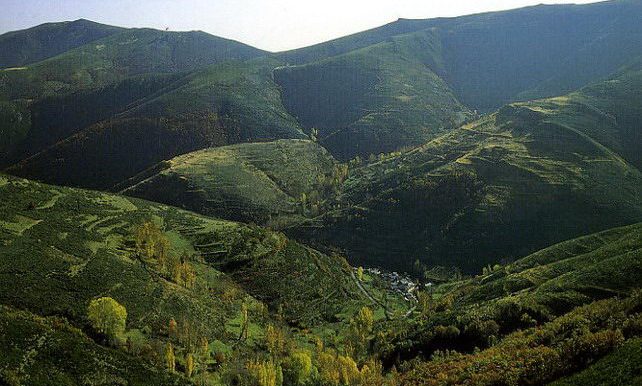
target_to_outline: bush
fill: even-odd
[[[624,337],[621,331],[617,330],[605,330],[594,333],[589,332],[570,339],[563,344],[561,348],[561,356],[567,360],[568,364],[571,368],[581,368],[613,350],[616,347],[620,345],[624,342]]]

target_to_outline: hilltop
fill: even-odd
[[[129,180],[118,188],[124,194],[183,207],[208,215],[280,228],[292,223],[297,223],[317,214],[322,210],[323,200],[334,195],[333,189],[341,185],[345,169],[327,151],[314,142],[301,140],[282,140],[273,142],[232,145],[189,153],[159,164]]]
[[[510,102],[565,94],[609,75],[642,56],[642,30],[637,21],[642,14],[642,5],[633,1],[612,1],[585,5],[543,5],[513,10],[458,17],[421,20],[402,20],[371,30],[309,47],[277,54],[289,65],[276,71],[276,78],[283,88],[284,104],[305,128],[318,128],[323,143],[336,157],[343,159],[396,150],[432,139],[467,119],[473,111],[490,112]]]
[[[43,24],[26,30],[15,31],[0,35],[0,68],[14,68],[37,62],[57,55],[95,40],[120,32],[122,28],[96,23],[88,20],[81,19],[73,21]]]

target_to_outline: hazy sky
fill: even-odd
[[[29,27],[49,21],[73,20],[83,18],[108,24],[130,27],[148,27],[175,30],[202,30],[212,34],[241,41],[266,50],[276,51],[300,47],[320,42],[384,24],[399,18],[427,18],[443,16],[455,16],[485,11],[515,8],[540,3],[589,3],[595,1],[516,0],[304,0],[0,0],[0,33]]]

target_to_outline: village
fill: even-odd
[[[416,292],[421,286],[409,276],[404,274],[401,274],[395,271],[390,272],[381,270],[377,268],[367,268],[363,270],[370,275],[378,278],[386,284],[387,289],[402,296],[405,301],[410,302],[417,302]]]

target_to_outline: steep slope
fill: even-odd
[[[212,219],[174,208],[116,195],[47,185],[12,177],[0,176],[0,216],[0,327],[1,356],[0,363],[0,381],[22,384],[40,384],[46,371],[52,371],[53,383],[113,377],[129,384],[141,384],[143,379],[164,384],[220,383],[223,375],[233,378],[245,373],[246,360],[268,355],[265,343],[269,328],[281,330],[291,350],[307,346],[314,337],[308,329],[322,331],[320,336],[342,334],[355,310],[372,303],[359,289],[345,260],[337,256],[328,256],[287,239],[284,235],[253,226]],[[90,327],[86,309],[91,299],[109,296],[127,308],[126,331],[116,345]],[[199,378],[190,380],[164,372],[168,343],[173,344],[177,371],[184,372],[190,352],[196,357]],[[163,243],[146,238],[144,229],[158,229]],[[155,250],[153,257],[145,257],[150,246]],[[62,354],[50,357],[52,350],[61,350]]]
[[[635,61],[642,53],[642,28],[637,21],[642,17],[642,6],[639,2],[625,0],[583,5],[539,6],[452,18],[417,20],[401,20],[382,27],[311,47],[277,54],[280,59],[296,65],[278,69],[274,75],[282,86],[285,107],[307,128],[319,128],[324,145],[342,159],[395,150],[427,140],[466,118],[470,110],[491,111],[509,102],[564,94],[611,75],[621,67]]]
[[[628,342],[613,352],[593,364],[585,370],[574,375],[551,383],[551,386],[607,386],[630,385],[637,385],[642,384],[642,339],[637,338]]]
[[[57,55],[69,50],[86,44],[90,42],[122,31],[122,28],[97,23],[81,19],[73,21],[54,23],[48,23],[24,30],[10,32],[0,35],[0,68],[18,67],[37,62]]]
[[[379,161],[351,171],[339,198],[341,209],[324,214],[325,227],[302,228],[302,233],[315,240],[344,248],[355,261],[372,264],[408,269],[416,259],[430,265],[453,265],[472,273],[488,263],[516,257],[565,239],[642,219],[642,175],[638,168],[639,130],[637,126],[641,71],[629,71],[618,77],[563,97],[510,105],[473,123],[465,125],[406,153],[383,158]]]
[[[53,99],[47,99],[31,105],[32,124],[29,132],[5,164],[21,161],[7,169],[10,173],[58,184],[109,189],[159,162],[194,150],[240,142],[273,140],[283,138],[306,138],[295,120],[287,114],[281,103],[277,86],[271,78],[271,69],[279,63],[270,59],[258,59],[243,63],[236,62],[214,65],[182,77],[154,75],[141,78],[131,78],[116,85],[91,92]],[[66,104],[73,104],[74,119],[36,119]],[[103,110],[84,109],[92,99],[107,101]],[[18,128],[21,121],[14,119]]]
[[[389,41],[394,37],[429,32],[439,37],[443,66],[432,69],[452,87],[458,99],[471,108],[491,110],[516,99],[559,95],[571,91],[608,75],[641,54],[642,31],[637,21],[642,13],[642,7],[637,1],[617,0],[583,5],[541,5],[506,11],[485,13],[458,17],[417,20],[402,19],[381,27],[305,48],[279,53],[280,57],[288,63],[299,64],[314,62]],[[418,55],[425,55],[425,50],[417,50]]]
[[[156,166],[118,187],[125,194],[181,207],[222,218],[268,225],[278,228],[304,220],[306,215],[313,216],[318,213],[324,199],[334,194],[333,189],[342,182],[341,167],[322,147],[310,141],[294,140],[282,140],[277,142],[241,144],[197,151],[171,159]]]
[[[453,385],[469,382],[480,385],[502,384],[508,382],[544,384],[585,369],[604,355],[621,356],[619,345],[626,352],[637,347],[642,332],[637,326],[640,306],[639,279],[642,274],[642,222],[566,241],[542,250],[508,265],[488,268],[479,276],[437,286],[414,316],[404,324],[391,322],[382,335],[383,360],[393,362],[417,357],[423,360],[412,362],[402,384],[417,385]],[[635,377],[635,366],[640,366],[636,357],[609,370],[595,362],[600,370],[598,379],[610,376],[622,380]],[[588,374],[578,373],[579,380],[595,370],[588,367]],[[537,371],[543,365],[548,371]],[[457,351],[444,354],[445,350]]]
[[[440,42],[437,36],[429,31],[408,36],[395,37],[388,41],[343,55],[306,65],[281,67],[275,70],[275,80],[282,86],[284,106],[295,116],[304,127],[317,129],[321,143],[340,159],[392,151],[401,147],[417,145],[460,123],[470,116],[468,109],[459,103],[447,84],[434,71],[438,71],[441,64]]]
[[[0,382],[9,385],[67,385],[117,383],[142,386],[151,384],[176,385],[190,385],[189,381],[179,375],[169,373],[145,361],[137,360],[123,351],[98,345],[79,329],[71,325],[61,317],[44,318],[25,311],[21,311],[0,305],[0,359]]]
[[[163,94],[120,115],[122,117],[149,116],[182,116],[197,113],[215,113],[238,128],[238,141],[262,141],[280,138],[305,138],[296,120],[288,114],[281,103],[279,86],[272,79],[272,70],[283,63],[272,58],[259,58],[243,62],[233,61],[207,67],[184,78],[185,84]]]
[[[154,275],[133,257],[132,244],[135,226],[151,219],[160,223],[173,242],[175,252],[200,255],[203,260],[193,262],[204,280],[215,280],[210,266],[217,267],[242,283],[249,292],[276,309],[281,304],[285,317],[302,321],[323,317],[323,309],[309,308],[322,290],[325,280],[337,298],[327,306],[340,305],[345,292],[336,290],[342,287],[348,291],[353,284],[344,271],[344,264],[340,259],[331,258],[287,240],[284,236],[253,227],[207,218],[173,208],[108,194],[54,187],[19,179],[3,177],[0,181],[3,196],[2,211],[2,274],[14,279],[3,280],[2,303],[37,311],[42,314],[60,313],[82,319],[86,300],[107,291],[122,298],[134,320],[148,313],[150,309],[169,307],[160,314],[171,312],[199,316],[204,324],[206,317],[216,317],[216,312],[202,313],[204,303],[214,310],[221,307],[217,299],[206,300],[210,292],[174,294],[172,283],[155,280]],[[59,286],[58,282],[39,280],[50,271],[62,276],[58,279],[76,284]],[[173,301],[167,303],[161,299],[147,298],[149,291],[170,294]],[[91,279],[105,270],[120,274],[96,280]],[[145,323],[158,323],[159,314],[148,314]],[[52,297],[47,303],[39,300],[40,290]],[[35,269],[31,266],[45,257],[51,260]],[[272,282],[267,278],[277,272],[281,278],[279,282]],[[18,295],[34,289],[34,297]],[[297,280],[302,287],[295,290],[292,280]],[[316,284],[305,285],[310,279]],[[209,323],[214,330],[217,323]]]
[[[123,79],[129,76],[147,73],[172,73],[192,71],[213,64],[233,60],[245,60],[264,55],[263,51],[243,44],[197,31],[185,32],[171,32],[148,29],[128,29],[73,49],[51,58],[22,68],[5,70],[1,73],[3,80],[0,95],[7,99],[27,99],[73,92],[78,90],[103,86]]]
[[[0,149],[0,166],[6,166],[29,157],[93,124],[110,118],[148,99],[184,83],[181,75],[167,74],[147,74],[131,77],[119,82],[95,89],[82,90],[71,94],[45,97],[34,101],[20,100],[0,102],[0,116],[2,120],[0,127],[3,133]]]

